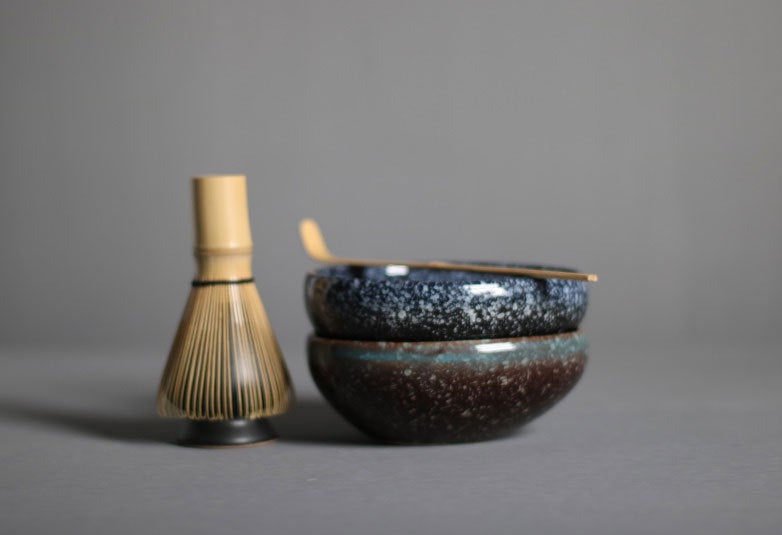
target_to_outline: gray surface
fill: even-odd
[[[107,353],[3,351],[4,373],[0,375],[0,467],[0,530],[4,533],[128,533],[320,533],[324,535],[351,533],[461,533],[656,534],[778,534],[782,519],[782,399],[778,393],[782,370],[778,345],[608,347],[598,342],[583,381],[568,398],[517,436],[501,441],[455,446],[403,447],[368,444],[326,407],[312,391],[301,352],[289,347],[287,353],[299,389],[300,405],[276,423],[284,438],[266,447],[208,451],[182,448],[164,443],[176,430],[153,417],[152,401],[162,359],[151,350]]]
[[[571,265],[601,274],[587,322],[590,333],[604,337],[693,337],[767,333],[782,323],[782,285],[777,283],[782,254],[782,2],[702,0],[626,1],[314,1],[4,0],[0,4],[0,229],[0,280],[14,281],[0,286],[0,340],[17,343],[167,344],[180,314],[192,270],[189,177],[196,173],[243,172],[249,174],[252,229],[257,246],[256,275],[273,323],[283,341],[294,345],[308,329],[300,298],[303,272],[312,265],[300,251],[294,227],[305,214],[320,220],[335,252],[378,257],[498,259]]]

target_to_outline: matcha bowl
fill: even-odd
[[[409,268],[405,266],[359,267],[338,265],[312,270],[305,279],[305,302],[308,314],[318,336],[354,340],[413,341],[439,341],[530,336],[568,332],[577,329],[586,312],[587,304],[586,282],[561,279],[535,279],[528,277],[482,273]],[[486,264],[496,266],[512,266],[508,264]],[[513,267],[544,267],[513,265]]]
[[[587,339],[581,332],[554,335],[497,339],[422,342],[381,342],[328,339],[312,335],[307,342],[310,371],[321,393],[347,420],[376,440],[394,443],[450,443],[486,440],[509,434],[551,408],[575,386],[582,374],[587,360]]]

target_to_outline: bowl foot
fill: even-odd
[[[258,445],[270,442],[276,439],[278,435],[267,419],[235,419],[214,421],[198,420],[192,420],[188,421],[179,440],[179,444],[186,446],[203,447],[229,447]]]

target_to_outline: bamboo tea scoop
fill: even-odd
[[[306,218],[300,221],[299,231],[302,244],[307,254],[314,260],[327,264],[342,264],[354,266],[375,266],[402,265],[414,268],[449,270],[524,276],[542,279],[554,278],[593,282],[598,280],[597,275],[563,271],[540,269],[494,266],[436,261],[421,262],[362,259],[339,257],[332,254],[327,247],[321,231],[318,225],[313,219]]]

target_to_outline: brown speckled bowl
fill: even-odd
[[[565,334],[517,338],[439,342],[376,342],[327,339],[311,336],[308,341],[309,366],[316,384],[328,401],[351,423],[374,438],[393,443],[444,443],[486,440],[507,434],[546,411],[566,395],[578,381],[586,363],[587,339],[579,332]]]

